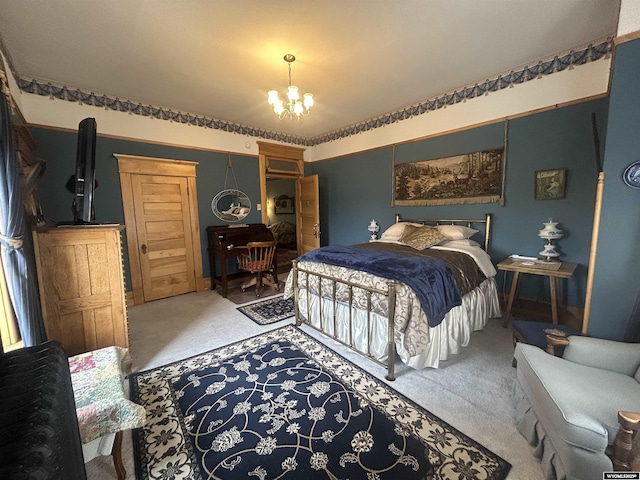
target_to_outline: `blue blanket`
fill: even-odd
[[[441,323],[446,313],[452,308],[461,304],[461,297],[453,276],[448,266],[441,260],[433,258],[404,255],[400,253],[386,251],[372,250],[350,246],[327,246],[309,252],[301,256],[298,260],[334,265],[362,271],[384,278],[401,282],[412,288],[426,313],[429,325],[434,327]]]

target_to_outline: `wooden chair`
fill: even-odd
[[[256,296],[260,296],[260,290],[264,284],[274,287],[279,291],[279,284],[275,267],[275,263],[276,241],[265,241],[261,242],[247,242],[247,253],[242,253],[237,257],[239,270],[249,272],[254,275],[252,279],[241,287],[243,292],[252,285],[256,285]],[[264,275],[271,273],[273,281]]]

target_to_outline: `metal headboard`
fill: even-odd
[[[395,222],[397,223],[401,222],[418,223],[425,225],[442,225],[446,224],[455,225],[464,225],[470,228],[474,228],[474,224],[484,224],[484,240],[483,249],[488,253],[490,244],[492,224],[492,214],[486,213],[484,219],[407,219],[402,219],[400,214],[395,214]]]

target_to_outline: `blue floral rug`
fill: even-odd
[[[282,295],[267,299],[237,308],[241,312],[255,322],[261,325],[265,325],[277,322],[284,319],[289,318],[294,316],[294,301],[293,296],[285,300]]]
[[[510,464],[297,328],[289,325],[246,340],[159,368],[130,375],[131,398],[147,410],[147,424],[133,432],[136,478],[157,480],[210,479],[360,479],[366,480],[391,479],[504,479],[510,468]]]

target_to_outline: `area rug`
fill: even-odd
[[[293,297],[286,299],[283,296],[279,296],[236,308],[241,312],[255,322],[261,325],[265,325],[277,322],[284,319],[294,316],[294,301]]]
[[[294,326],[288,326],[162,367],[130,375],[131,398],[147,410],[147,424],[132,433],[137,479],[162,479],[185,480],[255,478],[261,480],[280,478],[367,479],[474,479],[503,480],[512,466],[504,460]]]
[[[282,295],[282,290],[276,290],[275,288],[267,286],[262,288],[260,293],[260,297],[255,296],[255,287],[249,287],[243,292],[240,285],[230,286],[226,299],[238,305],[242,305],[262,299],[270,298],[274,296]],[[221,290],[217,289],[218,293],[222,296]]]

